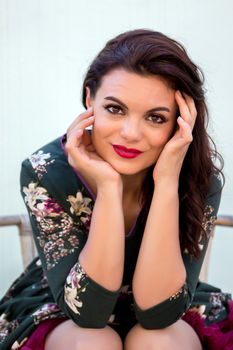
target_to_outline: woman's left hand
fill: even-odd
[[[180,115],[177,119],[178,127],[173,136],[167,143],[160,154],[155,166],[153,173],[153,177],[156,184],[157,183],[162,180],[169,181],[174,181],[178,183],[180,173],[183,162],[187,151],[189,146],[193,139],[192,132],[196,119],[197,113],[194,101],[191,97],[183,93],[182,94],[177,90],[175,93],[175,98],[179,107]]]

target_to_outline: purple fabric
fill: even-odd
[[[205,326],[203,318],[196,312],[192,311],[189,311],[181,318],[185,321],[191,325],[198,335],[201,341],[202,345],[205,350],[233,350],[233,301],[229,301],[229,313],[227,319],[217,323],[214,323],[208,326]]]
[[[63,322],[67,319],[61,318],[56,318],[58,319],[53,319],[47,320],[38,325],[38,326],[26,342],[20,349],[23,350],[44,350],[45,343],[46,337],[52,330],[62,322]]]

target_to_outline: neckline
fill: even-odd
[[[142,207],[139,212],[137,216],[134,221],[133,226],[132,224],[131,228],[127,234],[125,234],[125,238],[127,239],[133,236],[135,231],[135,228],[140,216],[141,216],[141,215],[143,208],[144,207]]]
[[[64,155],[68,163],[71,167],[78,178],[82,184],[85,189],[89,194],[92,198],[92,199],[95,203],[96,197],[96,196],[89,186],[85,180],[77,170],[69,164],[68,160],[68,155],[66,150],[64,146],[64,142],[66,138],[66,134],[65,134],[60,137],[60,145]],[[136,225],[141,214],[143,210],[143,208],[142,206],[130,229],[128,233],[126,234],[125,235],[126,240],[127,239],[133,236]]]

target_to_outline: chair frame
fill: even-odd
[[[199,277],[201,281],[206,282],[208,282],[208,274],[209,270],[211,253],[212,249],[213,240],[217,226],[229,227],[233,227],[233,215],[218,215],[217,220],[216,220],[212,231],[211,234],[206,253],[202,267]]]
[[[28,214],[21,214],[23,215],[0,216],[0,226],[17,226],[19,234],[21,251],[23,262],[24,269],[33,259],[33,258],[37,256],[37,252],[32,234],[32,231],[30,223]],[[212,245],[216,227],[219,226],[229,227],[233,227],[233,215],[219,215],[216,221],[213,229],[211,235],[207,250],[203,264],[200,274],[200,279],[204,282],[208,282],[208,272],[209,268]]]
[[[22,215],[0,216],[0,227],[11,226],[17,226],[20,240],[20,244],[21,254],[23,262],[23,267],[26,268],[26,267],[33,259],[33,258],[37,256],[37,252],[33,238],[31,225],[30,223],[28,214],[20,214]]]

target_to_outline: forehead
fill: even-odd
[[[148,105],[149,104],[153,104],[152,108],[156,102],[166,104],[170,106],[174,104],[175,100],[174,95],[175,91],[163,77],[154,75],[140,75],[136,73],[130,72],[123,69],[116,69],[111,71],[103,77],[101,84],[96,94],[96,98],[103,98],[107,96],[112,96],[117,97],[123,101],[127,102],[131,102],[140,101],[140,103],[144,102]]]

